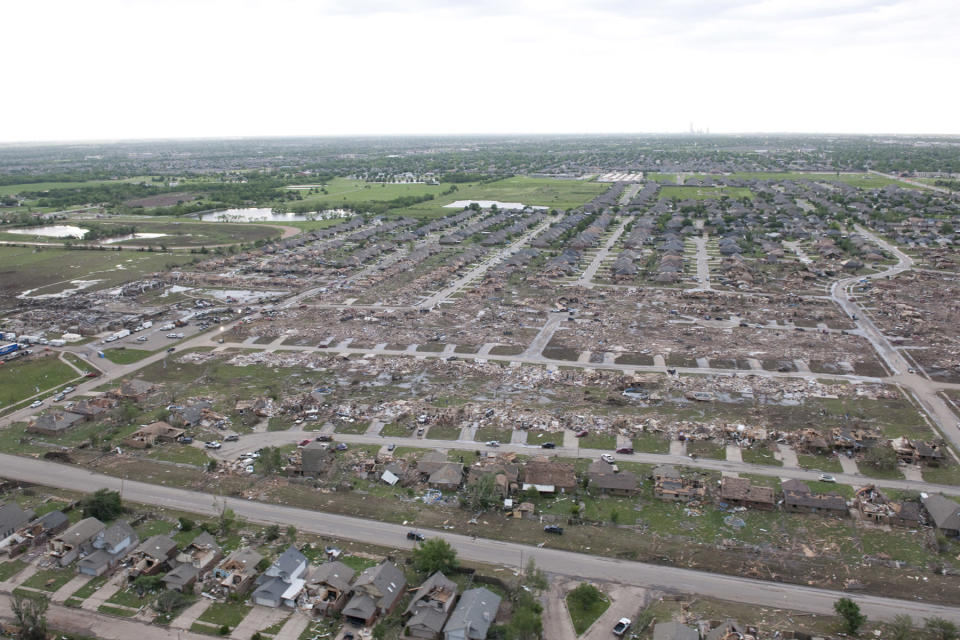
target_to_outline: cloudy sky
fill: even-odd
[[[953,0],[83,0],[2,2],[0,16],[5,26],[0,46],[5,71],[0,111],[0,141],[242,136],[457,133],[678,132],[693,126],[717,132],[835,132],[960,133],[958,70],[960,66],[960,2]]]

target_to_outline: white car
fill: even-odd
[[[141,342],[145,342],[148,340],[147,336],[139,336],[136,340],[136,341]]]
[[[205,447],[209,449],[218,449],[222,446],[220,442],[216,441],[210,441],[205,443]]]
[[[175,324],[166,324],[159,327],[160,330],[165,331],[171,330],[175,328]]]
[[[35,401],[29,405],[29,408],[36,408],[42,406],[43,402],[42,400],[39,400]]]
[[[822,482],[833,483],[837,482],[834,476],[827,474],[820,474],[819,479]]]
[[[486,441],[486,446],[491,447],[499,447],[500,445],[499,441],[496,440]]]
[[[615,458],[612,455],[608,454],[602,454],[600,459],[609,464],[613,464],[615,462]]]

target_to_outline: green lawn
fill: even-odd
[[[616,448],[616,436],[612,434],[604,434],[592,432],[586,436],[578,439],[580,448],[595,449],[612,450]]]
[[[407,437],[415,433],[415,430],[409,429],[402,424],[393,422],[383,426],[380,432],[381,435],[387,437]]]
[[[151,602],[153,596],[149,594],[142,599],[133,588],[128,588],[119,590],[107,600],[108,604],[120,605],[136,609]]]
[[[76,574],[75,572],[67,569],[48,569],[38,571],[25,581],[22,586],[26,587],[50,592],[54,592],[72,579]]]
[[[70,596],[72,598],[81,601],[85,600],[91,596],[108,581],[109,577],[107,576],[99,576],[91,579]]]
[[[687,441],[687,453],[702,458],[715,459],[722,460],[726,459],[726,454],[724,445],[710,441]]]
[[[761,444],[753,447],[745,448],[741,449],[742,458],[744,462],[755,464],[777,466],[784,466],[781,460],[776,459],[774,452],[769,448]]]
[[[536,429],[529,429],[527,432],[527,444],[541,445],[547,442],[552,442],[558,447],[563,445],[563,432],[553,432]]]
[[[858,468],[861,474],[872,478],[881,479],[903,479],[903,475],[898,468],[886,469],[879,469],[861,460],[858,464]]]
[[[938,467],[931,467],[925,466],[922,470],[922,476],[925,482],[954,485],[960,485],[960,465],[956,464],[942,464]]]
[[[0,582],[5,581],[16,575],[27,566],[23,561],[17,559],[1,563],[0,565]]]
[[[512,430],[508,429],[504,429],[492,426],[479,427],[475,434],[474,440],[478,442],[485,442],[495,440],[504,443],[510,443],[512,436]]]
[[[7,407],[33,395],[38,392],[61,385],[77,377],[77,373],[67,365],[54,356],[37,358],[29,358],[22,360],[17,360],[0,365],[0,408]]]
[[[636,451],[640,452],[664,454],[669,453],[670,439],[651,433],[643,433],[633,437],[633,446]]]
[[[98,606],[98,612],[110,615],[129,618],[135,616],[137,612],[135,611],[117,607],[113,607],[105,604]]]
[[[799,467],[807,469],[816,470],[831,473],[842,473],[842,467],[839,459],[835,456],[824,456],[800,454],[797,455]]]
[[[582,605],[579,601],[569,595],[567,596],[566,601],[567,607],[577,635],[581,635],[606,611],[610,604],[609,598],[597,590],[598,594],[596,600],[586,606]]]
[[[104,351],[105,358],[117,364],[128,364],[137,362],[152,354],[151,351],[127,348],[115,348]]]
[[[188,464],[205,467],[211,460],[204,450],[187,445],[167,443],[151,448],[147,454],[148,458]]]
[[[461,430],[459,426],[443,426],[436,424],[429,427],[425,437],[429,439],[452,440],[457,440],[460,438]]]
[[[248,614],[252,607],[243,604],[227,603],[222,603],[216,602],[209,607],[199,616],[198,621],[220,626],[225,624],[232,629],[236,627],[244,618]]]
[[[559,209],[568,209],[580,206],[609,189],[610,185],[578,180],[559,180],[547,178],[534,178],[522,176],[516,176],[494,182],[484,184],[470,183],[457,185],[458,190],[451,194],[395,211],[407,215],[446,215],[454,212],[454,209],[444,209],[443,205],[462,200],[494,200],[504,202],[519,202],[525,205],[544,206]]]
[[[338,421],[335,427],[335,433],[354,434],[364,434],[370,425],[370,421],[360,420],[356,420],[353,422]]]

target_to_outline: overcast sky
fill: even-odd
[[[5,70],[0,110],[0,141],[246,136],[453,133],[680,132],[693,126],[713,132],[827,132],[960,133],[960,34],[960,0],[941,0],[38,0],[0,3],[0,48]]]

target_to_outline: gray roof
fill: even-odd
[[[173,539],[165,535],[157,534],[143,542],[135,551],[137,553],[142,553],[151,557],[162,560],[167,560],[176,548],[176,544]]]
[[[288,579],[292,576],[301,564],[308,562],[307,558],[291,544],[272,564],[266,573]]]
[[[111,547],[115,546],[128,537],[132,540],[136,540],[137,536],[132,527],[124,520],[119,520],[106,529],[100,534],[98,534],[98,542],[102,540],[105,545]]]
[[[7,503],[0,506],[0,537],[4,537],[19,528],[28,523],[33,518],[33,512],[24,511],[17,503]]]
[[[205,547],[220,549],[220,547],[213,536],[208,531],[203,531],[191,541],[190,545],[200,548]]]
[[[69,522],[68,517],[62,511],[54,510],[34,520],[32,524],[39,524],[46,530],[50,530],[64,525]]]
[[[105,525],[96,518],[90,517],[78,522],[55,538],[74,545],[83,543],[93,539],[99,532],[105,528]]]
[[[449,610],[440,609],[432,607],[419,607],[407,623],[407,627],[422,627],[428,629],[436,634],[440,633],[448,616]]]
[[[269,599],[275,601],[279,601],[290,586],[290,584],[278,577],[268,577],[264,575],[259,579],[262,581],[252,594],[253,599]]]
[[[697,630],[677,622],[670,621],[656,624],[654,628],[653,636],[653,640],[699,640],[699,634]]]
[[[184,587],[191,583],[199,575],[199,570],[190,563],[185,563],[166,573],[163,578],[163,582],[169,586],[176,587]]]
[[[464,593],[443,629],[445,633],[458,630],[462,630],[462,637],[481,640],[486,637],[487,632],[495,617],[501,601],[500,597],[485,588],[481,587],[468,590]]]
[[[249,548],[242,548],[234,551],[219,564],[224,565],[228,563],[234,563],[239,564],[251,571],[255,570],[256,567],[263,558],[261,554]]]
[[[367,620],[376,613],[377,603],[371,596],[364,592],[359,592],[354,594],[342,610],[342,614],[345,616]]]
[[[309,581],[316,584],[327,584],[341,591],[349,590],[350,582],[357,572],[342,562],[336,561],[325,563],[319,566],[312,574]]]
[[[383,561],[379,565],[366,569],[359,577],[354,584],[354,589],[358,591],[368,591],[362,588],[368,585],[381,596],[376,605],[383,609],[387,609],[404,590],[406,586],[406,580],[402,571],[389,561]]]
[[[87,568],[92,569],[98,572],[103,567],[109,566],[116,557],[104,550],[98,550],[80,559],[77,563],[77,569]]]
[[[451,594],[451,600],[457,591],[457,584],[448,578],[442,572],[437,571],[421,584],[417,590],[405,613],[412,613],[431,593],[441,589]]]
[[[933,520],[938,529],[960,530],[960,504],[957,503],[939,494],[932,494],[923,500],[924,506]]]

